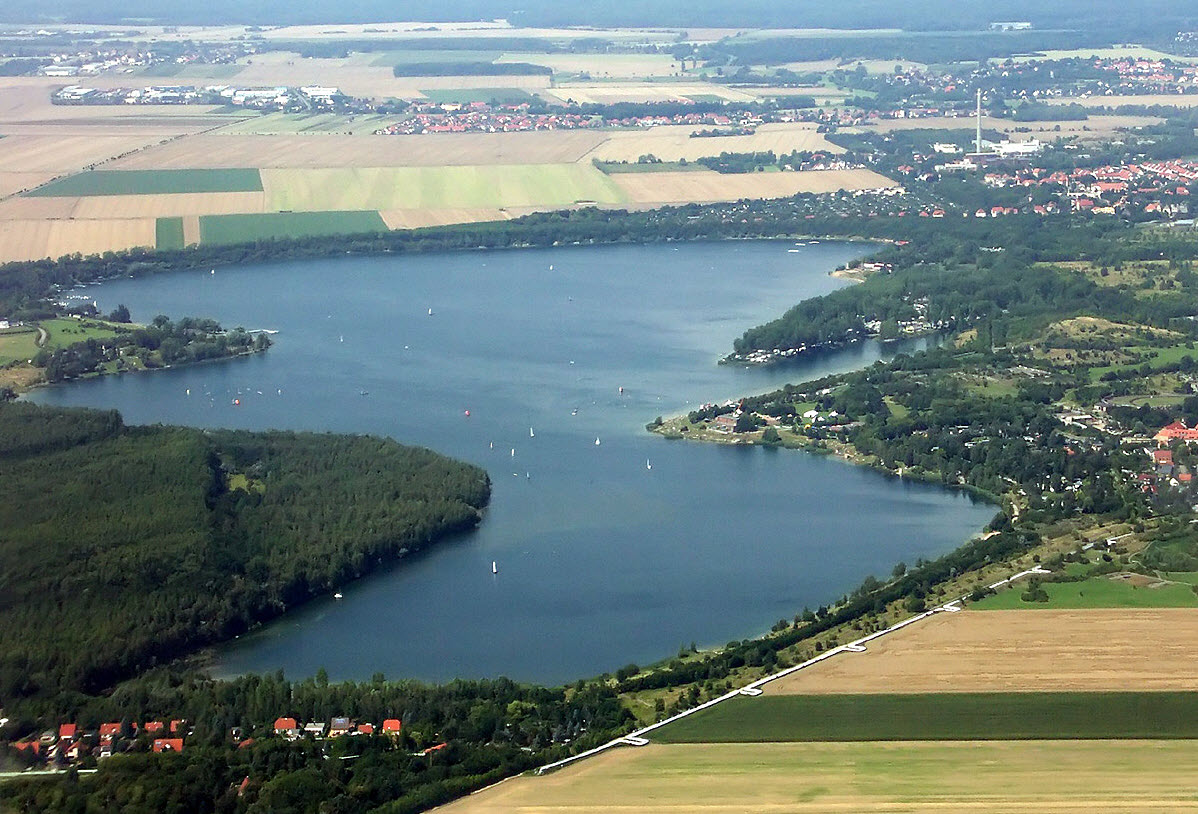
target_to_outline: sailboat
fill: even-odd
[[[513,447],[511,450],[511,457],[514,457],[515,455],[515,450]]]
[[[497,562],[493,560],[492,565],[492,574],[494,575],[498,573],[497,570]]]
[[[532,427],[530,427],[529,430],[529,434],[530,438],[534,438],[535,434]]]
[[[647,457],[646,464],[646,469],[651,471],[652,467],[652,466],[650,461]]]
[[[433,309],[431,308],[429,308],[427,314],[428,312],[428,316],[432,316],[433,314]]]
[[[598,446],[601,444],[600,438],[598,437],[597,436],[594,443],[597,447]]]

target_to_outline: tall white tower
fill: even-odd
[[[976,153],[980,154],[982,151],[982,129],[981,108],[982,92],[980,88],[977,90],[976,103]]]

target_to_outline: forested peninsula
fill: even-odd
[[[83,694],[99,693],[144,670],[231,637],[398,558],[475,527],[490,496],[490,480],[482,470],[421,449],[374,437],[280,432],[208,431],[175,427],[128,427],[117,412],[50,408],[13,402],[0,404],[0,458],[5,470],[0,486],[0,704],[6,710],[40,715],[69,712]]]

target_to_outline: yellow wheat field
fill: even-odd
[[[64,255],[78,253],[85,255],[142,247],[154,247],[156,239],[156,222],[154,218],[133,219],[81,220],[0,221],[0,261],[34,260],[48,258],[56,259]]]
[[[664,161],[695,160],[702,157],[716,156],[723,152],[759,152],[772,151],[778,154],[787,154],[793,151],[823,151],[840,155],[844,150],[828,141],[816,129],[815,125],[803,123],[779,123],[763,125],[752,135],[691,138],[693,131],[705,129],[688,126],[666,126],[651,128],[644,131],[611,131],[606,140],[585,157],[608,161],[637,161],[642,155],[651,154]]]

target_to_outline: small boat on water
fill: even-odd
[[[599,437],[596,437],[594,444],[596,446],[602,445]]]
[[[534,438],[535,434],[532,427],[530,427],[529,430],[529,434],[530,438]]]
[[[651,471],[652,467],[652,466],[650,461],[647,457],[646,464],[646,469]]]
[[[492,565],[492,573],[493,575],[498,573],[497,568],[497,562],[493,560]]]
[[[433,316],[433,312],[434,313],[432,308],[429,308],[427,313],[429,317],[430,316]]]
[[[511,457],[514,457],[515,455],[515,450],[513,447],[511,450]]]
[[[334,599],[339,601],[343,599],[343,595],[342,593],[338,591],[333,596]]]

